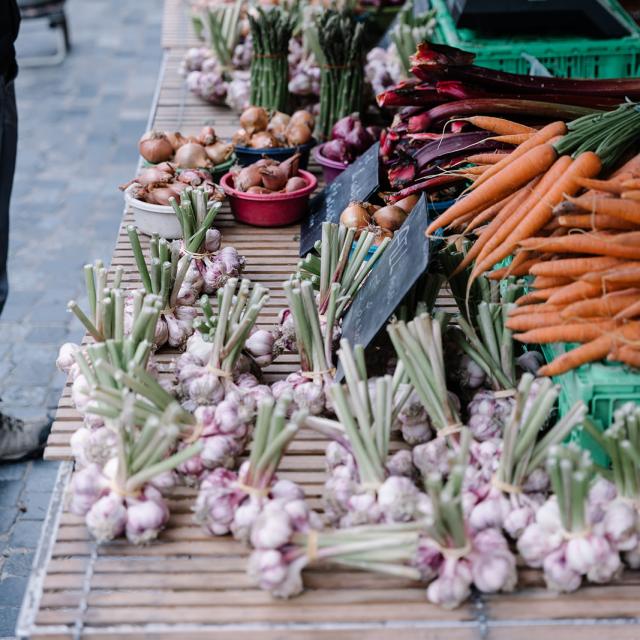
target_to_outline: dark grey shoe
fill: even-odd
[[[47,418],[28,420],[24,420],[0,411],[0,461],[16,460],[40,453],[46,442],[51,426],[51,419]]]

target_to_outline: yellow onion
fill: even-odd
[[[291,122],[287,127],[285,133],[287,141],[290,146],[297,146],[306,144],[312,139],[312,131],[306,124],[299,122]]]
[[[269,123],[269,117],[267,112],[264,108],[252,106],[246,109],[240,116],[240,122],[241,126],[250,136],[257,132],[266,130]]]
[[[188,142],[180,147],[175,153],[175,163],[182,168],[196,168],[209,166],[211,162],[206,153],[205,149],[201,144],[193,142]]]
[[[379,227],[373,226],[369,226],[366,230],[374,234],[374,239],[372,245],[376,247],[380,245],[385,238],[393,238],[393,232],[387,229]]]
[[[246,130],[241,128],[234,133],[232,137],[232,144],[236,146],[249,146],[250,137]]]
[[[395,203],[395,206],[401,208],[406,214],[410,214],[412,210],[416,204],[420,196],[416,194],[412,194],[402,199]]]
[[[262,178],[262,184],[268,189],[272,191],[279,191],[283,189],[288,181],[288,177],[286,167],[284,167],[281,165],[260,168],[260,174]]]
[[[304,124],[311,130],[313,130],[315,126],[315,119],[313,115],[309,112],[305,110],[298,110],[292,114],[289,123],[292,124]]]
[[[267,130],[272,131],[279,128],[283,130],[289,123],[292,117],[283,112],[275,111],[272,115],[269,122]]]
[[[274,148],[278,146],[277,142],[273,135],[266,131],[261,131],[252,135],[250,141],[250,145],[252,148],[259,149]]]
[[[251,187],[262,186],[262,178],[259,167],[255,163],[241,169],[235,177],[234,182],[235,187],[238,191],[247,192]]]
[[[307,184],[303,177],[295,176],[288,180],[285,186],[285,192],[294,192],[306,188]]]
[[[361,229],[368,226],[371,222],[371,218],[363,203],[359,202],[351,202],[342,212],[340,216],[340,223],[344,226],[357,229]]]
[[[217,138],[215,131],[213,127],[209,125],[204,125],[200,131],[197,137],[197,141],[205,147],[213,144],[216,142]]]
[[[187,143],[189,140],[178,131],[173,132],[164,132],[171,143],[174,150],[175,151],[181,146]]]
[[[376,224],[383,229],[393,232],[400,228],[407,217],[407,213],[401,208],[396,205],[387,205],[377,210],[373,215],[373,219]]]
[[[138,146],[140,154],[144,159],[151,163],[155,164],[169,160],[173,155],[174,149],[170,141],[164,132],[160,131],[149,131],[142,136]]]
[[[205,147],[206,154],[213,164],[216,165],[223,163],[230,157],[233,152],[233,146],[231,143],[227,143],[219,139],[218,141]]]

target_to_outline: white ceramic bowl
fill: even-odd
[[[171,205],[160,205],[150,204],[133,197],[130,192],[133,187],[133,185],[124,192],[126,204],[131,208],[134,215],[135,224],[141,232],[150,235],[156,233],[167,239],[176,239],[182,237],[181,227]]]

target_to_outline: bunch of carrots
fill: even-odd
[[[574,342],[583,343],[539,370],[541,375],[557,375],[585,363],[606,358],[640,368],[640,155],[632,158],[606,180],[595,179],[603,172],[609,172],[630,151],[640,132],[640,113],[631,102],[613,111],[586,116],[567,124],[557,121],[535,130],[497,117],[483,121],[484,126],[501,136],[508,135],[517,146],[512,152],[468,156],[478,164],[465,172],[473,182],[462,197],[427,228],[427,236],[444,227],[474,241],[457,271],[471,266],[469,288],[482,273],[495,280],[510,275],[533,276],[532,291],[519,299],[506,325],[523,343]],[[500,268],[493,267],[511,257],[510,265]]]

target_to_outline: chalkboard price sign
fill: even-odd
[[[366,347],[380,331],[399,304],[428,266],[429,258],[429,240],[425,236],[425,231],[429,223],[426,198],[423,194],[402,227],[397,231],[388,247],[373,269],[347,312],[343,323],[342,336],[353,345],[360,344]],[[342,378],[340,369],[337,378]]]
[[[321,238],[322,223],[326,221],[337,223],[344,208],[353,200],[366,201],[373,196],[379,187],[378,161],[379,151],[379,143],[375,143],[320,193],[311,200],[309,214],[302,224],[300,244],[300,255],[304,256],[312,249],[315,242]]]

